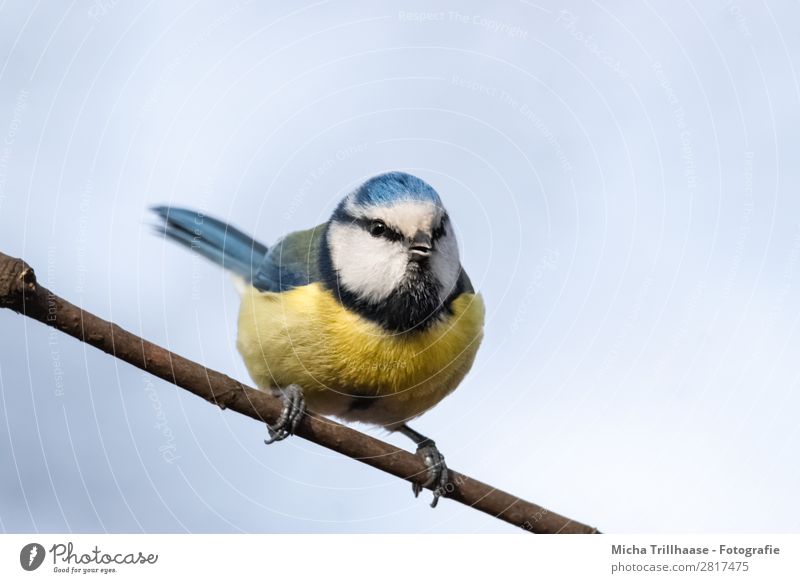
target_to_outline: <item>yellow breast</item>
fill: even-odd
[[[451,313],[423,331],[403,334],[391,334],[378,325],[347,309],[321,284],[316,283],[280,293],[262,292],[250,287],[244,294],[239,317],[238,348],[254,381],[262,388],[278,388],[296,384],[303,388],[309,409],[322,414],[379,424],[391,428],[428,410],[456,387],[470,368],[482,338],[484,308],[481,296],[474,294],[462,294],[451,303]],[[356,399],[367,396],[375,399]]]

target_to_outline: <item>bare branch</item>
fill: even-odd
[[[46,324],[165,380],[169,381],[222,408],[228,408],[265,423],[275,423],[283,409],[281,401],[267,394],[166,350],[71,304],[38,284],[32,269],[21,260],[0,253],[0,305]],[[445,496],[531,532],[584,534],[597,533],[597,529],[574,521],[469,477],[451,470],[451,482]],[[417,456],[325,418],[306,414],[296,430],[299,436],[410,482],[424,481],[427,469]]]

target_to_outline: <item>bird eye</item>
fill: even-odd
[[[382,235],[386,232],[387,228],[386,224],[380,220],[375,220],[370,224],[369,233],[374,237],[378,237]]]
[[[446,217],[443,217],[438,227],[433,231],[432,237],[435,241],[446,235]]]

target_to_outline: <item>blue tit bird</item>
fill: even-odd
[[[284,409],[277,423],[268,427],[271,443],[291,435],[305,410],[349,421],[364,422],[402,433],[414,441],[427,469],[426,481],[413,487],[416,496],[424,486],[434,489],[433,507],[449,482],[446,464],[434,441],[410,428],[407,423],[433,407],[458,386],[473,364],[483,333],[484,305],[461,264],[457,241],[448,215],[436,190],[422,180],[407,173],[391,172],[373,177],[343,198],[328,221],[311,229],[288,234],[269,249],[231,226],[192,210],[164,207],[152,209],[163,219],[158,231],[229,270],[238,278],[241,296],[237,344],[249,373],[259,388],[275,392],[284,399]]]

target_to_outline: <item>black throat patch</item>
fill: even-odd
[[[410,264],[409,270],[402,282],[387,298],[378,303],[368,302],[340,285],[338,275],[333,266],[328,241],[328,226],[321,240],[319,251],[319,262],[323,284],[339,299],[344,306],[379,324],[387,330],[396,333],[405,333],[424,330],[438,321],[441,315],[450,312],[449,304],[457,295],[458,285],[444,304],[439,300],[441,284],[437,281],[426,263]]]

